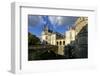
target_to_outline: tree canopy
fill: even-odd
[[[41,42],[39,38],[29,32],[28,33],[28,45],[34,45],[41,44]]]

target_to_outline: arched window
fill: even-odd
[[[58,41],[56,42],[57,44],[58,46]]]
[[[65,41],[63,41],[63,45],[65,45]]]
[[[60,40],[60,44],[61,46],[61,42]]]

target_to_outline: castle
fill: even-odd
[[[61,34],[57,32],[54,32],[47,27],[49,26],[45,26],[41,34],[41,39],[42,43],[47,44],[53,45],[57,45],[58,46],[58,50],[57,54],[62,55],[64,55],[64,47],[71,43],[71,42],[75,40],[75,37],[82,28],[84,26],[87,24],[87,18],[85,17],[79,17],[76,21],[74,25],[74,27],[70,28],[70,29],[65,31],[64,35]]]
[[[41,40],[44,44],[57,45],[58,47],[58,54],[63,55],[64,55],[64,46],[69,44],[71,41],[75,40],[75,30],[73,28],[68,31],[65,31],[65,34],[63,35],[57,32],[54,32],[51,30],[47,28],[49,27],[45,26],[44,30],[42,32],[41,36]]]

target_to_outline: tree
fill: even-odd
[[[41,42],[39,38],[29,32],[28,33],[28,45],[34,45],[41,44]]]

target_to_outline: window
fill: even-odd
[[[58,46],[58,41],[57,44]]]
[[[61,46],[61,42],[60,40],[60,44]]]
[[[65,45],[65,41],[63,41],[63,45]]]

